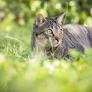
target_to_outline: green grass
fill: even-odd
[[[32,27],[31,23],[30,23],[24,27],[21,27],[15,26],[13,30],[9,32],[7,32],[3,29],[0,30],[0,92],[92,92],[92,50],[88,50],[83,54],[78,52],[74,50],[71,53],[72,57],[72,63],[70,59],[67,59],[66,61],[62,59],[61,60],[55,59],[49,59],[43,55],[42,54],[38,54],[34,55],[31,51],[31,47],[30,47]]]

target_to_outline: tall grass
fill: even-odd
[[[72,58],[70,59],[65,60],[63,59],[57,60],[59,59],[49,59],[45,56],[42,54],[36,54],[36,55],[32,53],[30,47],[32,26],[30,25],[26,25],[26,27],[15,27],[11,32],[7,32],[3,30],[0,30],[0,92],[92,92],[92,82],[91,84],[92,78],[92,50],[90,49],[85,51],[84,54],[80,53],[76,51],[75,50],[71,51]]]

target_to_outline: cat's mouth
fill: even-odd
[[[60,45],[61,41],[60,41],[55,44],[51,43],[49,46],[45,46],[45,50],[48,51],[54,52]]]

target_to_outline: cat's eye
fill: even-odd
[[[50,28],[48,31],[48,34],[52,34],[52,30]]]
[[[45,37],[48,38],[48,37],[53,35],[53,33],[51,29],[48,29],[48,30],[44,32]]]

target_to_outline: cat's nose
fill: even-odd
[[[59,42],[59,38],[56,36],[55,35],[55,39],[58,43]]]

